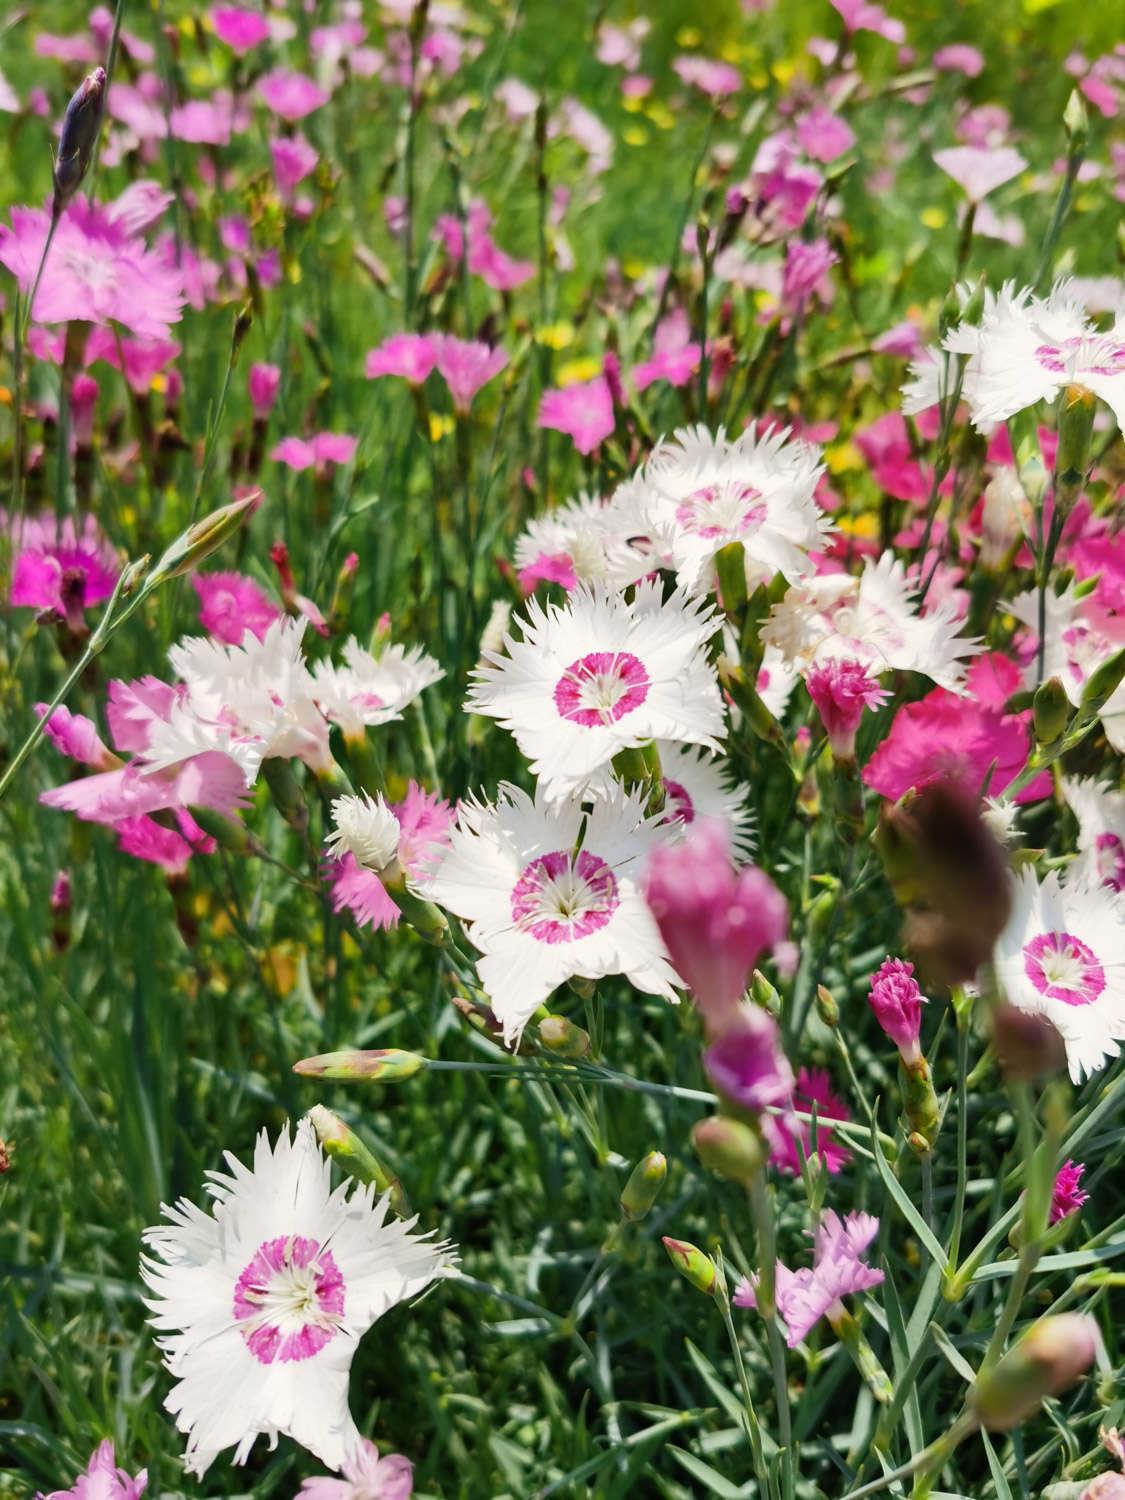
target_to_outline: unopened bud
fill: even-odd
[[[623,1216],[628,1220],[635,1221],[644,1218],[653,1206],[664,1184],[667,1173],[666,1157],[658,1151],[652,1151],[640,1160],[634,1168],[620,1196],[620,1205]]]
[[[1060,393],[1057,429],[1058,439],[1055,463],[1056,501],[1070,498],[1086,478],[1090,463],[1090,452],[1096,403],[1095,395],[1081,384],[1069,384]]]
[[[834,1029],[838,1027],[840,1016],[838,1005],[830,990],[822,984],[817,986],[816,997],[816,1009],[821,1020],[829,1028]]]
[[[371,1081],[387,1083],[407,1080],[429,1065],[428,1059],[420,1055],[398,1049],[374,1049],[370,1050],[346,1050],[309,1057],[294,1064],[293,1071],[299,1075],[332,1079]]]
[[[328,627],[331,634],[340,633],[346,623],[350,610],[359,562],[358,553],[352,552],[347,555],[337,574],[328,614]]]
[[[262,773],[277,808],[288,823],[299,832],[304,832],[308,825],[308,808],[300,785],[289,761],[273,756],[262,761]]]
[[[193,820],[222,848],[231,853],[242,855],[254,854],[260,846],[243,824],[212,809],[192,806],[191,811]]]
[[[541,1044],[555,1055],[567,1059],[578,1059],[588,1055],[591,1044],[589,1034],[565,1017],[558,1015],[549,1015],[538,1023],[538,1033]]]
[[[752,974],[750,986],[750,994],[753,1001],[765,1009],[776,1018],[780,1016],[781,1008],[781,998],[778,991],[760,969],[755,969]]]
[[[683,1277],[695,1288],[706,1295],[714,1295],[718,1285],[718,1271],[713,1260],[693,1244],[664,1236],[662,1242],[673,1264]]]
[[[1039,1320],[993,1368],[981,1372],[970,1395],[970,1407],[982,1427],[994,1431],[1007,1431],[1034,1414],[1046,1397],[1060,1393],[1076,1381],[1094,1361],[1098,1346],[1097,1324],[1092,1317],[1079,1313],[1065,1313]]]
[[[838,886],[834,884],[831,888],[824,890],[815,898],[807,912],[806,931],[809,939],[814,943],[820,943],[827,934],[838,904],[839,896]]]
[[[1125,676],[1125,647],[1122,647],[1094,670],[1086,681],[1080,702],[1079,717],[1088,719],[1100,714],[1101,710],[1117,690]]]
[[[1084,156],[1088,138],[1088,114],[1084,98],[1078,89],[1072,89],[1064,110],[1063,121],[1068,140],[1068,156],[1074,158]]]
[[[391,1174],[352,1129],[337,1114],[318,1104],[309,1111],[309,1119],[313,1126],[320,1144],[328,1156],[337,1162],[345,1172],[362,1182],[374,1184],[379,1193],[388,1193],[391,1209],[402,1218],[410,1215],[410,1206],[398,1178]]]
[[[715,1116],[696,1123],[691,1132],[692,1144],[702,1165],[722,1177],[748,1187],[762,1169],[766,1155],[762,1142],[754,1130],[742,1122],[729,1117]]]
[[[234,534],[261,503],[262,491],[255,491],[218,509],[191,526],[172,542],[158,561],[148,580],[149,588],[165,580],[190,572]]]
[[[100,129],[106,89],[107,76],[103,67],[96,67],[83,81],[70,99],[64,116],[54,167],[54,190],[53,213],[59,214],[76,192],[88,169]]]
[[[715,558],[722,608],[729,617],[736,618],[740,616],[747,602],[745,551],[742,542],[731,542],[719,550]]]
[[[1035,692],[1033,703],[1033,717],[1036,742],[1043,746],[1053,746],[1061,739],[1066,729],[1070,712],[1070,706],[1061,679],[1055,676],[1042,683]]]
[[[900,1081],[904,1114],[910,1128],[910,1141],[912,1148],[920,1155],[930,1151],[937,1133],[940,1116],[940,1109],[934,1088],[928,1063],[921,1055],[909,1062],[900,1056]]]

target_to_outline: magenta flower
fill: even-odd
[[[657,328],[654,341],[652,358],[633,367],[631,376],[634,387],[639,392],[655,381],[663,379],[678,388],[687,384],[698,369],[702,350],[700,344],[691,340],[690,324],[687,315],[681,310],[677,310],[663,319]]]
[[[568,593],[576,587],[578,580],[570,554],[564,553],[549,554],[541,552],[534,560],[518,571],[517,579],[521,593],[527,596],[534,592],[540,583],[549,582],[561,585]]]
[[[280,386],[281,374],[280,370],[276,365],[265,363],[256,363],[251,366],[248,375],[248,389],[255,417],[259,421],[265,421],[269,416],[275,404]]]
[[[799,119],[796,126],[797,140],[805,154],[815,160],[828,163],[852,148],[856,139],[854,131],[842,118],[819,104],[811,109]]]
[[[1089,1198],[1089,1194],[1080,1188],[1081,1179],[1086,1169],[1084,1164],[1068,1159],[1058,1171],[1053,1187],[1049,1221],[1052,1225],[1077,1212]]]
[[[827,1210],[815,1234],[813,1267],[791,1271],[778,1260],[776,1267],[776,1298],[778,1314],[787,1327],[787,1346],[794,1348],[803,1341],[823,1315],[833,1322],[843,1315],[842,1297],[880,1285],[885,1278],[883,1272],[868,1265],[861,1257],[878,1233],[879,1219],[866,1213],[852,1212],[843,1222],[833,1210]],[[754,1283],[745,1280],[734,1293],[733,1303],[741,1307],[756,1307]]]
[[[36,1500],[140,1500],[147,1483],[147,1471],[142,1470],[134,1478],[116,1466],[113,1441],[106,1439],[94,1450],[84,1474],[80,1475],[70,1489],[54,1491],[47,1495],[37,1495]]]
[[[851,1152],[836,1140],[830,1122],[834,1120],[848,1121],[851,1117],[847,1107],[832,1091],[829,1075],[826,1070],[801,1068],[789,1103],[793,1110],[806,1114],[817,1113],[817,1153],[829,1174],[836,1175],[851,1158]],[[812,1156],[812,1123],[787,1112],[783,1114],[763,1114],[759,1122],[768,1145],[770,1162],[780,1171],[793,1176],[800,1176],[802,1159],[809,1160]]]
[[[436,367],[448,385],[456,411],[466,415],[477,391],[506,367],[509,358],[502,348],[491,348],[483,342],[462,340],[450,335],[434,335],[433,342],[436,352]]]
[[[865,710],[879,707],[890,696],[869,673],[863,664],[853,659],[832,659],[815,663],[806,675],[806,687],[821,717],[834,757],[839,760],[854,761],[856,733]]]
[[[391,335],[366,355],[365,374],[370,379],[391,375],[403,378],[413,385],[422,385],[437,364],[438,350],[437,336],[402,332]]]
[[[876,484],[890,496],[921,506],[928,500],[931,486],[931,472],[919,463],[914,453],[905,420],[899,411],[889,411],[854,433],[854,441],[867,463]]]
[[[328,464],[345,464],[351,461],[358,445],[358,439],[353,436],[323,432],[307,441],[295,436],[286,437],[271,450],[270,459],[283,463],[293,470],[299,472],[314,466],[318,474],[325,474]]]
[[[921,1020],[921,1007],[926,1001],[914,977],[914,965],[904,960],[888,957],[872,977],[869,1002],[883,1031],[896,1044],[904,1063],[917,1062],[921,1055],[919,1043]]]
[[[229,571],[193,575],[191,580],[200,601],[200,623],[212,637],[229,645],[241,645],[245,633],[250,630],[259,641],[263,639],[270,624],[281,617],[281,612],[253,579],[237,572]]]
[[[78,763],[103,771],[118,769],[123,763],[103,742],[93,721],[81,714],[75,714],[61,704],[45,719],[44,734],[59,752]],[[48,715],[48,706],[44,703],[37,703],[34,709],[41,719]]]
[[[838,259],[825,237],[809,242],[794,240],[787,245],[782,279],[781,300],[786,312],[793,316],[797,315],[818,287],[828,270]]]
[[[833,7],[842,17],[846,32],[850,34],[860,30],[869,30],[896,44],[904,43],[906,33],[902,22],[889,16],[882,7],[867,0],[831,0]]]
[[[612,434],[616,423],[611,385],[602,373],[590,381],[545,391],[541,400],[538,417],[538,426],[560,431],[570,436],[581,454],[588,455],[606,438]]]
[[[733,1019],[703,1054],[704,1067],[715,1086],[726,1098],[741,1108],[757,1112],[790,1103],[794,1087],[792,1070],[782,1049],[779,1028],[771,1016],[757,1005],[739,1006]]]
[[[300,133],[290,137],[280,137],[273,140],[270,146],[276,180],[282,196],[287,199],[298,184],[314,170],[319,159],[318,153]]]
[[[390,808],[399,824],[397,861],[404,873],[413,880],[422,879],[433,871],[439,851],[448,845],[455,811],[451,804],[411,781],[404,799]],[[325,862],[325,874],[331,885],[334,911],[350,910],[358,926],[369,926],[376,930],[398,926],[399,909],[386,891],[377,873],[358,862],[351,852]]]
[[[13,568],[9,604],[53,611],[65,619],[71,630],[79,632],[85,629],[84,611],[111,596],[120,570],[117,555],[91,515],[84,518],[79,529],[72,517],[59,521],[49,513],[24,519],[12,537],[16,554]],[[0,525],[6,519],[0,512]]]
[[[107,327],[92,329],[86,344],[85,357],[87,365],[101,359],[122,372],[131,389],[141,396],[152,388],[152,381],[181,353],[182,347],[178,341],[167,339],[123,339]]]
[[[330,96],[309,77],[299,72],[276,69],[259,78],[257,89],[259,96],[274,113],[290,123],[300,120],[325,104]]]
[[[220,751],[207,751],[184,760],[165,771],[149,771],[137,763],[85,777],[43,792],[39,800],[46,806],[74,813],[81,820],[116,826],[121,820],[163,811],[185,810],[193,806],[208,808],[231,817],[246,803],[246,783],[242,770],[232,758]]]
[[[741,1018],[739,1004],[752,970],[763,953],[785,938],[788,914],[785,899],[765,873],[751,865],[737,872],[732,868],[729,835],[722,822],[697,819],[682,843],[655,851],[647,864],[645,896],[675,968],[691,991],[710,1035],[717,1036]]]
[[[303,1481],[299,1500],[408,1500],[413,1492],[413,1472],[411,1462],[401,1455],[393,1454],[381,1458],[375,1445],[367,1440],[361,1440],[359,1448],[341,1467],[344,1478],[314,1477]]]
[[[109,210],[77,196],[63,212],[37,293],[32,316],[41,323],[61,323],[77,320],[97,324],[122,323],[142,339],[168,339],[171,325],[180,319],[184,300],[181,273],[117,222]],[[22,291],[29,293],[37,273],[50,222],[50,213],[44,209],[13,207],[10,227],[0,224],[0,263],[13,273]]]
[[[269,24],[265,17],[257,12],[234,6],[219,6],[211,8],[208,14],[218,38],[242,57],[269,37]]]

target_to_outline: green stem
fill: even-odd
[[[724,1279],[721,1292],[717,1297],[735,1362],[742,1394],[747,1434],[751,1449],[752,1458],[759,1485],[760,1494],[764,1497],[770,1494],[769,1476],[764,1454],[759,1420],[754,1405],[740,1345],[732,1317]]]
[[[776,1312],[776,1225],[764,1173],[759,1171],[753,1177],[750,1188],[750,1203],[757,1234],[758,1258],[758,1280],[755,1294],[758,1309],[766,1328],[778,1421],[779,1444],[782,1450],[783,1471],[786,1500],[791,1500],[795,1492],[795,1475],[791,1417],[785,1361],[785,1350]]]

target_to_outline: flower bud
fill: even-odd
[[[620,1205],[623,1216],[631,1222],[644,1218],[653,1206],[664,1184],[667,1173],[666,1157],[658,1151],[652,1151],[640,1160],[634,1168],[620,1196]]]
[[[339,1163],[343,1170],[361,1182],[374,1184],[378,1191],[390,1194],[390,1207],[402,1218],[410,1215],[410,1206],[399,1180],[389,1172],[354,1131],[337,1114],[318,1104],[310,1110],[308,1117],[326,1154]]]
[[[872,978],[868,1000],[880,1026],[899,1050],[904,1066],[921,1058],[919,1042],[921,1021],[921,1005],[927,1002],[914,978],[914,964],[889,956]]]
[[[673,1264],[683,1277],[695,1288],[706,1295],[715,1295],[718,1285],[717,1267],[712,1259],[691,1243],[664,1236],[662,1242]]]
[[[63,120],[53,173],[54,193],[52,213],[58,215],[76,192],[88,169],[101,125],[107,78],[104,68],[96,67],[83,81],[70,99]]]
[[[148,579],[148,587],[191,571],[216,550],[238,530],[246,519],[256,511],[261,502],[263,492],[256,490],[218,509],[191,526],[172,542],[158,561]]]
[[[332,1079],[374,1081],[386,1083],[404,1081],[428,1066],[428,1059],[420,1055],[398,1049],[373,1049],[369,1050],[346,1050],[314,1056],[300,1061],[293,1066],[293,1071],[299,1075]]]
[[[1068,157],[1081,158],[1085,153],[1088,137],[1088,114],[1084,98],[1078,89],[1072,89],[1064,110],[1063,120],[1068,142]]]
[[[1061,679],[1055,676],[1042,683],[1035,692],[1033,703],[1033,719],[1036,743],[1042,746],[1054,746],[1064,735],[1069,719],[1070,707]]]
[[[970,1407],[982,1427],[992,1431],[1007,1431],[1035,1413],[1045,1397],[1058,1394],[1076,1381],[1094,1361],[1098,1346],[1097,1324],[1090,1315],[1067,1313],[1039,1320],[993,1368],[981,1371],[970,1394]]]
[[[823,1024],[831,1029],[836,1029],[839,1024],[840,1014],[838,1005],[831,991],[822,984],[817,987],[815,1000],[817,1012]]]
[[[761,1170],[766,1160],[766,1154],[760,1139],[753,1129],[740,1121],[726,1117],[716,1116],[698,1122],[693,1128],[691,1134],[692,1145],[702,1165],[709,1170],[728,1180],[748,1187]]]
[[[555,1055],[567,1059],[578,1059],[589,1055],[591,1043],[589,1034],[565,1017],[557,1015],[549,1015],[538,1023],[538,1033],[541,1044]]]
[[[737,620],[747,601],[745,550],[742,543],[736,541],[728,544],[719,550],[715,557],[715,562],[722,608],[729,617]]]
[[[1080,702],[1079,717],[1087,720],[1096,716],[1114,694],[1125,676],[1125,647],[1122,647],[1094,670],[1086,681]]]
[[[1065,386],[1059,397],[1058,440],[1055,463],[1056,504],[1071,498],[1086,479],[1090,463],[1090,450],[1096,404],[1096,399],[1093,393],[1078,383]]]
[[[755,1004],[759,1005],[776,1019],[781,1013],[781,998],[777,990],[760,969],[755,969],[752,974],[750,985],[750,995]]]
[[[262,763],[262,773],[275,804],[286,821],[297,831],[303,833],[308,825],[308,808],[300,785],[289,761],[275,756],[266,758]]]

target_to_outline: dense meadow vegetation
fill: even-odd
[[[826,0],[280,0],[271,6],[27,0],[0,18],[0,1497],[252,1496],[338,1500],[575,1496],[1123,1500],[1125,1032],[1125,449],[1125,42],[1112,4]]]

